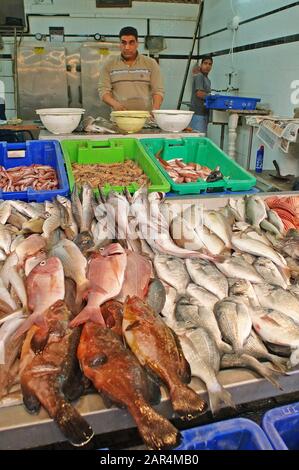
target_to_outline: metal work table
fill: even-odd
[[[66,441],[64,437],[56,425],[43,409],[36,415],[30,415],[21,404],[0,409],[0,450],[11,450],[31,448]],[[293,371],[286,376],[282,376],[279,380],[283,390],[276,389],[267,380],[258,378],[255,373],[244,369],[233,369],[219,372],[219,380],[231,394],[236,405],[299,391],[299,370]],[[84,396],[80,399],[76,407],[93,428],[95,434],[104,434],[130,428],[135,427],[134,421],[126,410],[115,408],[107,409],[98,394]],[[162,402],[155,408],[165,416],[172,419],[174,415],[170,403],[163,389]],[[207,399],[207,392],[200,379],[193,379],[191,385],[203,399]]]

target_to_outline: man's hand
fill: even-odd
[[[113,110],[116,111],[124,111],[128,109],[120,103],[116,102],[115,103],[113,106]]]

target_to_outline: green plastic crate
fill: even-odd
[[[163,174],[171,186],[172,190],[180,194],[197,194],[201,192],[221,192],[226,190],[237,191],[245,191],[251,189],[256,183],[256,179],[228,156],[209,139],[199,137],[191,138],[173,139],[158,138],[150,139],[141,139],[140,141],[146,151]],[[184,163],[197,163],[208,167],[214,170],[218,165],[225,178],[215,182],[209,182],[199,179],[197,182],[176,184],[155,156],[162,149],[160,157],[166,161],[177,158],[182,158]]]
[[[72,163],[89,164],[104,164],[119,163],[128,160],[133,160],[144,172],[150,181],[149,192],[168,192],[170,189],[170,185],[153,161],[145,151],[143,147],[137,139],[131,138],[124,138],[116,139],[113,138],[101,141],[93,140],[65,140],[61,141],[62,148],[66,165],[70,188],[72,190],[75,182],[72,169]],[[124,186],[113,186],[106,184],[103,189],[103,193],[107,194],[112,190],[119,192],[124,190]],[[139,187],[138,183],[133,183],[126,188],[133,194]],[[97,189],[93,190],[97,193]]]

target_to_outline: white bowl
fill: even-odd
[[[158,126],[163,130],[169,132],[179,132],[185,129],[190,124],[192,117],[194,113],[193,111],[177,110],[153,110],[152,113]]]
[[[73,132],[76,128],[80,122],[81,118],[85,111],[84,109],[80,108],[48,108],[44,109],[39,109],[35,111],[40,117],[43,124],[47,129],[54,134],[67,134]]]
[[[131,110],[129,111],[111,111],[111,118],[116,124],[119,128],[121,130],[128,133],[133,133],[137,132],[142,129],[145,123],[147,118],[151,115],[146,111],[135,111]]]

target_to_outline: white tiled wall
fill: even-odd
[[[234,54],[233,60],[235,69],[238,73],[236,84],[238,86],[240,95],[262,98],[263,102],[269,104],[274,113],[286,117],[293,117],[293,108],[298,106],[291,103],[291,84],[293,80],[299,80],[298,42],[246,51]],[[225,27],[235,14],[240,17],[241,21],[260,15],[264,13],[294,3],[287,0],[231,0],[207,0],[205,9],[201,34],[204,35]],[[235,35],[235,47],[299,33],[299,8],[298,6],[240,26]],[[298,175],[299,171],[299,148],[295,147],[291,150],[295,156],[287,155],[278,149],[273,151],[267,148],[265,150],[264,168],[273,168],[272,160],[276,159],[281,165],[284,174],[292,173]],[[228,84],[228,79],[225,74],[232,68],[232,56],[224,55],[215,58],[213,71],[210,76],[213,88],[218,89],[225,89]],[[227,30],[201,40],[200,49],[201,53],[215,52],[232,48],[233,32]],[[238,160],[243,166],[247,158],[248,128],[245,127],[239,130],[238,142]],[[220,126],[209,125],[209,135],[219,144],[220,134]],[[258,138],[254,138],[251,157],[252,167],[254,167],[257,148],[261,143]]]

